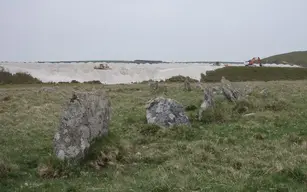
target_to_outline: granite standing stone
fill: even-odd
[[[97,138],[107,134],[110,119],[111,107],[110,101],[107,97],[105,92],[101,91],[94,91],[92,92],[78,92],[74,93],[72,97],[66,106],[63,113],[60,118],[60,125],[58,130],[54,137],[54,146],[55,152],[57,157],[62,160],[66,159],[73,160],[79,160],[85,157],[87,150],[90,146],[95,138]]]

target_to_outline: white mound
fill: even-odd
[[[2,66],[11,73],[22,72],[26,72],[39,79],[45,82],[59,82],[76,80],[80,82],[98,80],[104,83],[113,84],[139,82],[152,79],[155,80],[164,80],[173,76],[179,75],[188,76],[195,79],[200,79],[200,74],[212,70],[224,67],[225,66],[213,66],[209,64],[199,64],[191,63],[183,64],[179,63],[163,64],[144,64],[122,63],[107,63],[112,70],[100,70],[94,69],[94,66],[98,66],[98,63],[16,63],[1,63],[0,65]],[[265,67],[269,66],[276,67],[276,66],[283,67],[297,67],[299,66],[281,65],[272,64],[274,65],[264,64]],[[231,66],[239,66],[237,65],[228,65]]]

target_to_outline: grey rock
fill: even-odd
[[[192,90],[191,87],[190,83],[188,78],[186,78],[184,82],[184,91],[191,91]]]
[[[190,125],[190,123],[189,119],[185,114],[185,113],[184,109],[182,105],[176,101],[172,99],[160,97],[158,97],[154,99],[149,101],[146,106],[146,114],[147,122],[150,124],[154,124],[160,127],[165,128],[171,127],[175,125]]]
[[[247,117],[256,115],[256,113],[251,113],[247,114],[244,114],[243,117]]]
[[[108,129],[110,118],[111,108],[111,104],[104,91],[95,91],[91,92],[75,92],[63,112],[60,118],[60,124],[59,128],[54,137],[54,149],[57,157],[62,160],[66,159],[70,160],[77,161],[84,158],[88,149],[92,143],[94,139],[102,136],[108,134]]]
[[[216,86],[212,87],[212,92],[214,95],[218,95],[223,94],[222,88],[219,86]]]
[[[268,89],[264,88],[266,89],[261,90],[260,93],[262,95],[266,97],[270,94],[269,93]]]
[[[150,81],[149,84],[151,91],[155,91],[158,90],[159,86],[159,85],[158,81]]]
[[[42,87],[41,89],[40,87],[40,92],[52,92],[57,91],[55,90],[59,87]]]
[[[247,96],[251,95],[253,92],[253,88],[249,85],[245,85],[244,90],[244,94]]]
[[[209,88],[205,88],[204,93],[204,99],[200,107],[200,108],[198,116],[199,120],[201,120],[203,112],[207,110],[209,108],[214,107],[213,90],[214,89]]]
[[[201,90],[203,90],[203,86],[199,81],[197,84],[196,82],[195,88]]]
[[[206,88],[204,91],[204,102],[206,102],[208,107],[213,107],[214,105],[213,93],[211,89],[210,88]]]
[[[229,81],[224,77],[222,77],[221,81],[222,91],[227,100],[229,100],[231,102],[236,102],[238,100],[242,99],[243,96],[241,92],[232,85],[230,81]]]
[[[162,93],[163,94],[167,94],[167,90],[168,92],[166,84],[162,82],[159,83],[158,81],[151,81],[150,83],[149,81],[150,91],[153,94],[158,94]]]

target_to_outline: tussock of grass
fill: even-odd
[[[140,134],[141,134],[145,136],[151,135],[155,135],[160,129],[161,128],[156,125],[152,124],[147,124],[142,126],[139,129]]]
[[[10,160],[0,164],[3,176],[0,182],[0,190],[7,191],[122,191],[128,190],[135,191],[252,191],[263,190],[306,191],[307,138],[306,124],[307,106],[306,101],[307,81],[285,82],[252,82],[253,92],[245,100],[235,103],[231,103],[221,98],[217,99],[215,109],[207,111],[203,114],[202,121],[198,121],[197,114],[203,96],[201,91],[197,90],[186,92],[179,88],[183,84],[169,83],[164,84],[167,88],[167,96],[176,100],[183,104],[192,123],[191,127],[180,126],[167,129],[161,129],[156,126],[146,124],[144,104],[154,96],[147,84],[118,85],[103,85],[110,95],[112,106],[112,117],[109,135],[99,140],[90,148],[87,158],[80,163],[74,165],[59,161],[54,158],[52,143],[53,136],[59,124],[59,118],[63,104],[70,98],[73,90],[83,91],[102,88],[101,85],[89,84],[60,85],[52,91],[41,91],[41,86],[28,85],[21,88],[16,85],[11,85],[0,89],[0,99],[9,95],[9,99],[0,100],[0,109],[1,113],[0,124],[0,157],[6,157]],[[265,87],[270,93],[266,96],[260,93]],[[252,116],[243,117],[246,113],[256,113]],[[161,92],[155,96],[165,94]]]
[[[5,161],[0,159],[0,178],[4,178],[8,176],[9,172],[10,173],[12,169],[11,166],[7,163],[9,162],[5,162]]]
[[[185,110],[188,111],[194,111],[199,108],[195,105],[193,104],[191,105],[189,105],[185,107]]]
[[[80,173],[80,169],[76,166],[71,165],[66,162],[64,162],[60,161],[52,156],[44,160],[44,162],[40,163],[37,168],[37,173],[39,177],[43,179],[68,178],[72,176],[78,176]]]

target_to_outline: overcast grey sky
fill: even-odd
[[[300,50],[307,50],[307,0],[0,0],[0,60],[28,61],[33,60],[75,60],[98,59],[158,59],[171,61],[176,60],[246,60],[254,56],[262,57],[285,52]]]

